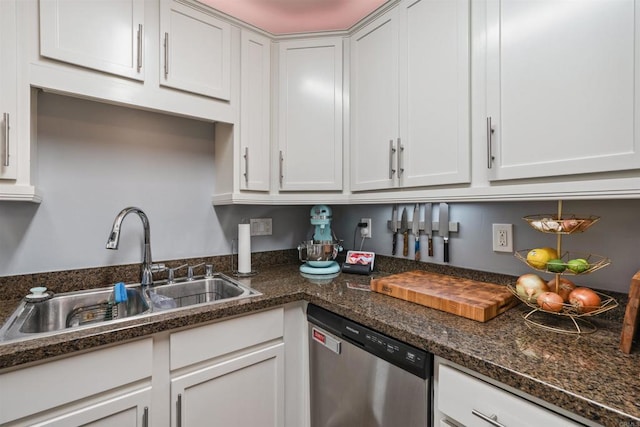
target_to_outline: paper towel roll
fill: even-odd
[[[250,228],[250,224],[238,224],[238,273],[251,273],[251,251]]]

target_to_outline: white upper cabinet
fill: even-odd
[[[470,76],[469,23],[469,0],[411,0],[401,2],[398,6],[358,31],[351,39],[351,187],[354,191],[464,183],[470,180],[469,80]]]
[[[116,75],[138,80],[144,80],[143,56],[144,52],[144,0],[103,0],[83,1],[61,0],[40,0],[40,52],[42,56]]]
[[[351,154],[350,166],[352,190],[365,190],[390,188],[395,185],[397,168],[398,108],[398,9],[394,8],[360,30],[351,37],[351,69],[350,88],[351,130],[350,134]]]
[[[400,72],[399,135],[402,148],[399,180],[402,187],[410,187],[465,183],[470,181],[470,94],[469,0],[412,0],[400,4]]]
[[[498,180],[604,172],[640,168],[639,103],[640,35],[636,24],[640,19],[640,2],[632,0],[603,1],[599,0],[566,1],[548,0],[531,1],[509,0],[488,0],[486,8],[487,78],[487,130],[490,118],[493,132],[487,132],[488,149],[486,163],[490,168],[490,179]]]
[[[271,47],[271,39],[243,28],[241,35],[241,84],[240,91],[241,95],[240,140],[241,169],[240,186],[241,190],[269,191],[270,169],[270,160],[271,80],[270,63]]]
[[[343,128],[342,124],[343,74],[343,39],[339,37],[313,39],[281,42],[279,46],[279,90],[278,107],[279,188],[285,191],[321,191],[342,189],[342,172]]]
[[[7,179],[15,179],[17,174],[17,164],[16,149],[18,141],[16,136],[17,120],[17,114],[16,99],[17,95],[16,82],[16,13],[14,1],[0,1],[0,59],[0,105],[0,180]]]
[[[160,18],[161,56],[160,79],[161,85],[219,99],[229,100],[231,92],[231,28],[230,24],[215,17],[207,10],[191,3],[185,3],[175,0],[161,0]]]

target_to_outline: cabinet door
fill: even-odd
[[[351,136],[350,140],[351,148],[351,189],[355,191],[391,188],[397,183],[398,97],[398,9],[393,9],[354,34],[351,38],[351,77],[350,82]]]
[[[280,190],[312,191],[335,190],[342,190],[342,149],[343,145],[342,108],[342,38],[335,37],[301,41],[282,42],[279,48],[279,120]]]
[[[97,70],[138,80],[144,80],[144,70],[142,64],[143,44],[144,0],[94,0],[90,1],[70,0],[40,0],[40,52],[42,56]]]
[[[535,2],[515,0],[488,0],[487,5],[487,112],[494,130],[491,135],[494,161],[488,160],[492,180],[563,175],[631,169],[640,167],[640,138],[637,134],[639,121],[638,67],[640,63],[640,33],[636,26],[640,16],[640,2],[632,0],[606,1],[595,0],[573,1],[541,0]]]
[[[208,10],[190,6],[173,0],[162,0],[160,13],[161,57],[160,81],[162,85],[198,94],[226,100],[230,100],[231,50],[231,28],[229,24],[213,16]]]
[[[230,426],[257,426],[266,427],[283,425],[284,407],[284,344],[281,343],[206,367],[196,371],[173,378],[171,382],[172,415],[171,426],[193,427],[209,425]]]
[[[117,427],[145,427],[151,425],[149,419],[149,410],[151,399],[151,388],[148,387],[137,391],[123,395],[117,396],[101,402],[93,404],[71,412],[29,425],[35,426],[50,427],[84,426]]]
[[[17,145],[16,130],[17,126],[16,105],[17,96],[16,51],[16,3],[12,0],[7,1],[0,1],[0,59],[0,105],[0,179],[15,179],[17,175],[17,165],[16,149]]]
[[[270,99],[271,82],[270,63],[271,41],[266,37],[250,31],[243,29],[241,35],[241,114],[240,129],[242,173],[240,180],[242,190],[269,191],[270,166]]]
[[[400,186],[407,187],[462,183],[470,181],[470,118],[469,113],[470,97],[469,0],[412,0],[400,4],[400,105],[399,110],[401,151],[399,155]]]

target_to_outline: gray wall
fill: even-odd
[[[113,252],[104,248],[115,215],[126,206],[138,206],[148,215],[151,226],[151,241],[154,260],[165,260],[225,254],[230,253],[230,240],[237,238],[237,224],[244,218],[272,216],[274,235],[252,238],[252,250],[257,251],[292,248],[307,234],[309,210],[305,207],[262,207],[232,206],[215,208],[211,205],[214,151],[213,146],[214,128],[213,124],[44,93],[39,96],[38,115],[38,134],[39,182],[45,199],[41,204],[0,202],[0,276],[140,262],[142,246],[142,228],[139,218],[131,214],[124,220],[119,250]]]
[[[114,217],[124,207],[134,205],[143,209],[151,219],[153,259],[162,260],[229,254],[231,239],[236,238],[237,224],[244,218],[273,217],[273,236],[253,237],[251,246],[255,252],[293,248],[309,234],[309,206],[270,207],[266,206],[211,207],[214,150],[213,146],[214,128],[212,124],[49,94],[40,94],[38,136],[39,179],[44,196],[43,204],[0,202],[0,276],[140,262],[142,231],[139,219],[132,216],[125,219],[119,251],[109,251],[103,248]],[[451,220],[460,222],[460,231],[450,238],[451,265],[516,275],[531,271],[512,255],[492,252],[491,223],[514,223],[514,247],[520,249],[555,245],[554,236],[535,232],[521,218],[526,215],[555,212],[555,202],[519,202],[515,203],[457,203],[451,205]],[[604,255],[612,259],[612,265],[588,276],[581,276],[578,283],[603,289],[627,292],[631,276],[640,268],[640,256],[638,248],[640,201],[635,200],[565,202],[565,212],[597,215],[603,218],[586,233],[570,235],[563,240],[565,249]],[[391,205],[334,206],[334,232],[352,248],[354,228],[360,217],[373,217],[373,238],[365,241],[364,249],[387,255],[391,254],[391,235],[385,226],[391,215]],[[441,239],[436,235],[434,263],[441,262]]]
[[[459,232],[450,235],[450,264],[478,270],[518,275],[534,271],[520,261],[513,254],[492,252],[492,223],[512,223],[514,228],[514,249],[521,250],[544,246],[556,247],[556,235],[540,233],[531,228],[522,218],[527,215],[551,213],[556,212],[557,202],[451,203],[450,205],[450,220],[459,223]],[[591,253],[608,257],[612,261],[610,265],[591,274],[572,278],[577,284],[628,293],[631,278],[640,268],[640,249],[638,242],[640,235],[640,200],[610,200],[604,201],[563,201],[563,212],[570,213],[601,216],[600,220],[584,233],[575,233],[563,237],[563,250]],[[372,239],[366,239],[362,249],[387,255],[391,255],[392,235],[386,228],[392,212],[392,205],[337,207],[333,208],[334,221],[340,226],[334,228],[340,239],[345,239],[345,247],[353,247],[354,228],[361,217],[373,218]],[[442,263],[442,239],[436,234],[434,240],[434,256],[429,262]],[[407,204],[399,207],[408,207],[410,219],[415,205]],[[437,221],[437,207],[434,205],[434,220]],[[356,248],[360,247],[360,237],[356,241]],[[548,279],[550,275],[540,274]]]

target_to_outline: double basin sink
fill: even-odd
[[[111,323],[138,316],[145,316],[169,310],[176,310],[202,304],[214,304],[259,295],[260,293],[222,274],[214,274],[213,276],[167,284],[160,284],[144,289],[137,285],[126,286],[127,300],[118,303],[114,301],[114,287],[57,294],[43,301],[35,302],[25,298],[0,330],[0,342],[10,340],[30,337],[34,338],[43,334],[51,334],[74,328]]]

